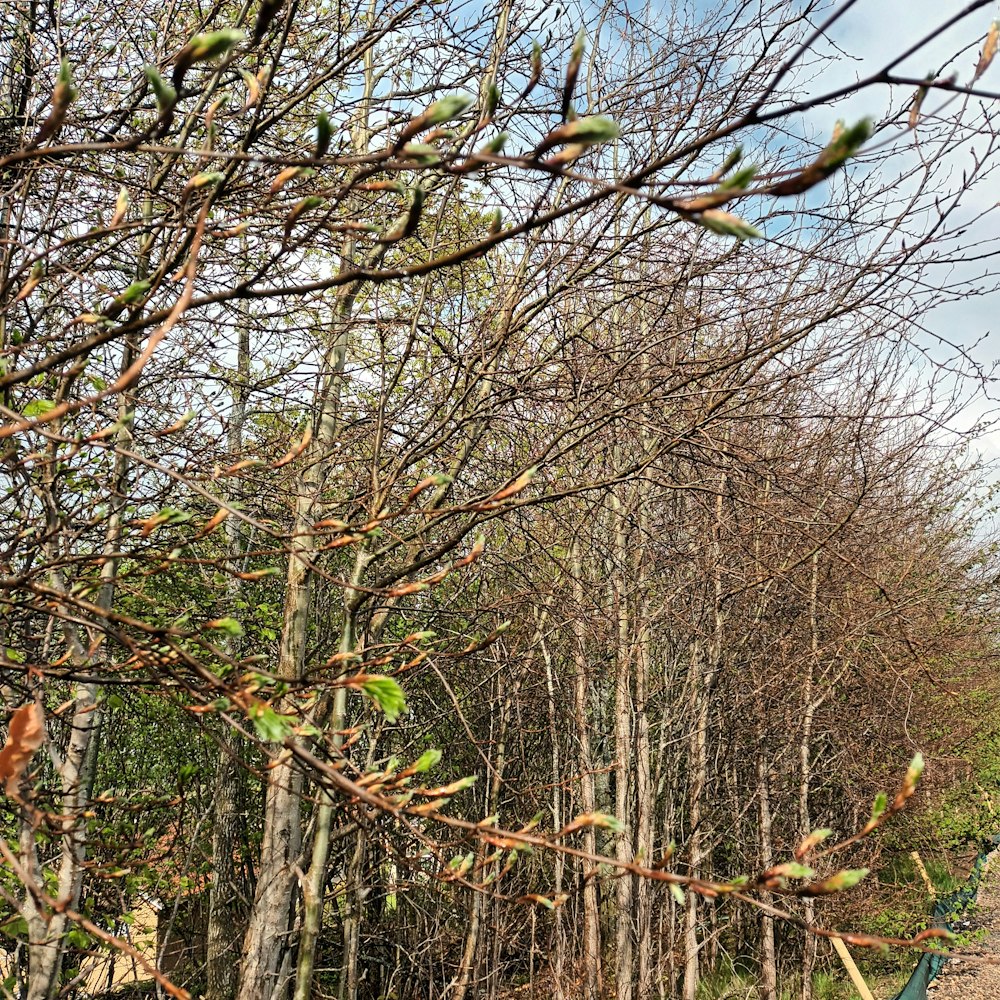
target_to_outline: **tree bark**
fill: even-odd
[[[811,778],[811,742],[814,717],[818,706],[814,702],[814,682],[819,656],[818,595],[818,565],[819,551],[813,553],[811,564],[809,605],[810,629],[810,654],[803,686],[803,719],[800,746],[799,830],[803,839],[811,830],[809,797]],[[801,1000],[812,1000],[812,979],[816,956],[816,941],[812,934],[804,934],[801,973]],[[803,917],[808,927],[815,921],[815,904],[811,898],[804,901]]]
[[[617,860],[628,863],[635,859],[632,840],[634,790],[632,786],[633,761],[631,646],[631,628],[627,574],[629,564],[625,515],[620,496],[613,496],[614,532],[614,556],[609,571],[609,596],[613,618],[617,623],[617,643],[615,661],[615,702],[614,706],[615,758],[615,815],[622,827],[615,844]],[[632,1000],[634,985],[634,880],[627,872],[616,879],[615,948],[615,980],[617,1000]]]
[[[763,750],[759,750],[757,767],[759,818],[759,844],[762,871],[773,866],[772,817],[770,803],[769,778],[768,767],[764,764]],[[760,980],[760,1000],[777,1000],[777,975],[774,928],[774,919],[768,914],[761,911]]]
[[[584,600],[583,565],[578,542],[574,542],[571,555],[575,604],[573,649],[575,662],[574,681],[574,706],[580,779],[580,792],[582,811],[589,814],[595,811],[595,792],[588,715],[588,671],[585,630],[583,619]],[[599,1000],[602,990],[601,947],[597,888],[593,878],[588,876],[587,866],[584,862],[583,871],[583,936],[584,1000]],[[583,830],[582,849],[591,854],[596,853],[596,836],[592,825]]]
[[[206,1000],[232,1000],[239,980],[239,944],[232,931],[241,924],[238,912],[241,894],[237,881],[236,853],[240,836],[239,795],[242,769],[238,758],[239,742],[233,730],[227,725],[221,733],[213,796],[213,876],[209,897],[209,914],[206,932]],[[228,429],[228,448],[234,462],[242,456],[247,392],[250,370],[249,326],[242,324],[238,332],[237,369]],[[234,606],[243,590],[235,574],[242,553],[243,543],[238,519],[230,516],[225,523],[230,574],[227,586],[227,601]],[[239,656],[239,642],[233,637],[228,644],[229,656]]]

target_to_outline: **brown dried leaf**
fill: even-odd
[[[495,501],[506,499],[517,494],[530,485],[537,472],[537,466],[528,469],[518,477],[510,484],[494,494],[489,499]]]
[[[272,469],[279,469],[289,464],[301,455],[307,448],[312,438],[312,426],[307,424],[302,439],[295,445],[280,459],[271,466]]]
[[[908,122],[908,125],[911,130],[916,128],[919,122],[920,113],[923,101],[928,92],[928,87],[922,86],[917,89],[912,100]]]
[[[982,52],[973,77],[973,81],[978,80],[988,68],[996,55],[1000,41],[1000,21],[994,21],[988,31]]]
[[[223,508],[219,508],[219,510],[212,516],[199,533],[198,537],[202,537],[210,533],[223,523],[230,513],[229,509]]]
[[[275,178],[270,186],[269,193],[273,195],[282,189],[287,182],[302,173],[304,168],[293,166],[281,170]]]
[[[18,797],[18,785],[29,762],[34,753],[43,743],[45,736],[44,715],[41,707],[37,702],[20,707],[14,714],[10,723],[7,741],[0,753],[0,780],[4,781],[7,795],[14,798]]]

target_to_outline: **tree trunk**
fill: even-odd
[[[763,759],[763,750],[759,750],[757,766],[761,870],[769,869],[773,864],[772,817],[770,805],[769,775]],[[760,968],[760,1000],[777,1000],[777,975],[774,928],[774,919],[763,911],[760,915],[761,925]]]
[[[574,629],[574,705],[579,765],[581,806],[584,813],[595,812],[595,792],[588,715],[588,671],[584,623],[582,617],[584,610],[583,566],[578,543],[574,542],[571,558],[575,604]],[[587,876],[590,866],[590,862],[583,862],[584,881],[583,890],[583,932],[584,1000],[599,1000],[602,989],[600,926],[596,884],[593,878]],[[596,836],[592,825],[583,830],[583,850],[591,854],[596,853]]]
[[[629,564],[625,515],[620,497],[615,494],[613,498],[614,526],[614,557],[609,570],[609,591],[612,613],[618,624],[615,682],[615,814],[622,827],[615,844],[617,860],[628,863],[634,860],[634,848],[632,843],[634,790],[632,786],[633,756],[631,665],[631,632],[627,572]],[[634,879],[626,873],[616,878],[615,949],[615,980],[617,1000],[632,1000],[634,984]]]
[[[561,768],[559,731],[557,722],[555,674],[551,655],[541,629],[548,613],[543,613],[539,622],[539,642],[545,666],[548,704],[549,739],[551,744],[552,818],[552,829],[558,831],[563,825],[561,802],[563,776]],[[557,907],[553,914],[553,932],[549,964],[553,977],[553,995],[556,1000],[563,1000],[564,950],[564,932],[562,922],[563,908]],[[553,890],[557,899],[562,896],[565,859],[561,852],[556,852],[553,859]]]
[[[238,759],[239,741],[232,729],[226,726],[221,733],[213,797],[213,875],[209,898],[209,915],[206,933],[206,1000],[233,1000],[239,977],[239,943],[233,932],[241,923],[238,911],[241,894],[237,881],[236,854],[240,836],[239,795],[242,770]],[[233,462],[238,461],[242,455],[250,361],[249,329],[244,323],[239,330],[236,379],[228,430],[228,449]],[[239,520],[231,516],[225,522],[230,573],[226,593],[231,607],[239,600],[242,588],[236,573],[243,546]],[[228,654],[235,659],[239,654],[238,640],[234,638],[228,642]]]
[[[704,676],[703,653],[699,642],[695,641],[691,649],[691,686],[696,705],[696,717],[689,743],[688,820],[690,829],[689,852],[690,874],[695,877],[700,876],[703,859],[702,798],[706,782],[707,766],[706,732],[708,721],[708,698]],[[696,1000],[699,978],[699,908],[697,894],[688,891],[685,906],[683,1000]]]
[[[803,839],[811,830],[809,799],[811,776],[811,740],[814,717],[817,707],[813,695],[815,672],[818,666],[819,650],[818,608],[818,552],[814,552],[811,563],[810,596],[810,655],[803,687],[803,719],[800,749],[799,828]],[[812,979],[816,958],[816,941],[812,934],[804,934],[801,973],[801,1000],[812,1000]],[[803,917],[808,927],[815,921],[815,904],[811,898],[804,901]]]
[[[57,767],[61,789],[59,826],[61,844],[55,896],[63,906],[50,914],[41,912],[30,892],[26,894],[23,913],[29,930],[29,976],[26,1000],[50,1000],[57,995],[68,919],[64,907],[79,908],[87,846],[83,815],[93,791],[103,713],[96,682],[80,683],[74,689],[74,709],[66,754]],[[116,453],[109,497],[109,510],[100,575],[101,583],[97,604],[101,615],[110,611],[114,600],[128,479],[131,463],[127,453],[133,437],[134,385],[119,395],[116,443],[123,449]],[[85,643],[70,615],[66,617],[65,634],[74,664],[97,676],[108,657],[107,644],[90,639]],[[46,468],[44,492],[49,500],[52,537],[57,537],[58,505],[54,480],[56,457],[54,451]],[[32,825],[26,837],[22,830],[21,849],[28,852],[26,868],[33,873],[39,887],[44,884]],[[122,346],[121,374],[130,370],[136,355],[135,342],[128,338]],[[61,574],[55,569],[52,582],[54,590],[64,594],[67,588]],[[140,256],[136,276],[144,278],[147,264]]]
[[[703,829],[703,798],[707,780],[708,763],[707,744],[711,691],[722,664],[723,615],[722,610],[722,562],[721,529],[724,498],[727,486],[727,476],[723,473],[720,478],[716,500],[712,550],[713,572],[711,614],[712,631],[706,657],[697,639],[691,647],[691,691],[695,706],[695,724],[689,743],[688,815],[690,830],[690,871],[693,876],[699,876],[705,859],[704,848],[707,838]],[[686,898],[683,999],[695,1000],[700,976],[699,907],[697,894],[689,892]]]
[[[650,728],[646,702],[650,669],[652,636],[648,620],[643,620],[636,653],[635,707],[636,838],[636,852],[643,864],[651,864],[653,846],[652,815],[654,796],[650,772]],[[654,992],[652,921],[652,886],[647,878],[635,878],[635,898],[637,954],[637,973],[636,992],[637,1000],[650,1000]]]
[[[301,778],[287,754],[279,758],[268,771],[263,837],[256,893],[243,946],[238,1000],[278,1000],[287,994],[288,985],[280,972],[285,950],[289,947],[296,881],[295,869],[301,845]],[[325,374],[319,400],[318,429],[305,456],[305,470],[299,480],[287,573],[283,620],[277,677],[295,682],[301,675],[307,638],[313,559],[317,544],[312,527],[337,433],[341,391],[350,330],[350,319],[358,285],[350,285],[337,301],[335,337],[325,359]],[[350,267],[354,244],[349,238],[344,244],[343,267]],[[342,719],[331,719],[333,730],[343,729]]]

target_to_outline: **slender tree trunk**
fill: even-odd
[[[325,887],[334,812],[333,794],[321,786],[317,791],[318,800],[309,869],[302,885],[303,897],[302,918],[294,993],[294,1000],[310,1000],[316,953],[323,919]],[[340,751],[343,745],[342,731],[346,717],[346,687],[338,687],[334,693],[328,726],[333,732],[332,741],[335,752]],[[355,593],[354,588],[348,588],[344,608],[344,620],[339,648],[341,654],[351,653],[357,645],[357,626],[349,605]],[[357,550],[351,580],[354,587],[359,584],[369,559],[363,547]],[[347,940],[349,929],[345,920],[344,929],[344,955],[352,951]]]
[[[588,714],[588,670],[584,622],[582,618],[584,603],[583,565],[578,543],[574,542],[571,558],[576,613],[574,619],[574,704],[579,766],[581,806],[584,813],[595,812],[595,793]],[[583,892],[583,934],[584,1000],[599,1000],[602,990],[600,926],[596,884],[593,878],[585,877]],[[589,853],[596,853],[596,836],[592,826],[584,829],[582,848]],[[583,872],[587,872],[590,865],[584,861]]]
[[[469,918],[469,923],[459,969],[454,980],[454,987],[450,994],[451,1000],[465,1000],[473,980],[477,966],[482,924],[487,900],[483,893],[477,892],[472,896]],[[498,688],[497,695],[500,705],[496,748],[487,800],[485,804],[487,815],[494,815],[499,807],[499,797],[506,765],[507,751],[507,739],[514,700],[518,697],[519,678],[512,689],[503,694]],[[485,857],[486,851],[483,847],[477,853]]]
[[[239,742],[232,729],[227,726],[221,731],[213,800],[213,876],[209,898],[209,915],[206,933],[206,1000],[232,1000],[237,987],[239,974],[239,943],[233,932],[241,923],[238,912],[240,898],[235,857],[240,834],[239,798],[241,771],[238,755]],[[228,448],[234,462],[242,456],[250,359],[249,329],[245,322],[239,329],[236,381],[228,429]],[[227,554],[230,560],[227,600],[234,607],[241,594],[240,579],[235,575],[242,552],[242,532],[237,518],[229,517],[226,522]],[[239,641],[230,639],[228,651],[231,657],[239,656]]]
[[[759,751],[757,767],[759,816],[760,853],[762,870],[772,867],[773,862],[772,817],[770,803],[769,774],[763,758],[763,752]],[[760,1000],[777,1000],[777,974],[775,944],[774,919],[763,911],[760,915],[761,925],[760,968]]]
[[[61,793],[58,827],[61,841],[55,896],[64,905],[49,915],[40,911],[30,893],[26,894],[23,914],[28,925],[29,947],[29,978],[26,1000],[51,1000],[58,992],[67,922],[65,907],[79,908],[87,850],[86,831],[83,816],[93,792],[103,714],[96,683],[82,682],[75,685],[70,737],[65,755],[58,765]],[[97,602],[100,615],[110,612],[115,596],[127,485],[131,464],[127,454],[133,441],[134,386],[119,394],[116,442],[120,449],[116,452],[110,488],[109,510],[100,575],[101,585]],[[77,626],[67,616],[66,637],[74,664],[98,677],[109,656],[107,644],[88,639],[85,646]],[[59,515],[54,477],[58,444],[53,444],[43,489],[49,511],[52,538],[56,538]],[[43,885],[33,826],[25,837],[22,831],[21,848],[29,852],[28,867],[39,885]],[[127,338],[122,347],[121,374],[130,370],[136,356],[135,341]],[[52,583],[55,590],[66,593],[66,582],[56,570]],[[148,262],[140,255],[136,277],[145,278]]]
[[[551,746],[552,818],[552,828],[557,831],[563,826],[561,803],[562,776],[560,754],[560,741],[557,719],[555,674],[551,655],[544,637],[541,633],[542,624],[547,616],[543,615],[539,623],[539,642],[545,664],[548,705],[549,738]],[[549,962],[553,977],[553,994],[556,1000],[563,1000],[564,951],[565,937],[562,921],[563,909],[557,906],[553,914],[553,929],[551,951]],[[553,890],[557,898],[562,896],[565,859],[561,852],[556,852],[553,861]]]
[[[279,758],[269,770],[257,890],[244,940],[238,1000],[278,1000],[287,994],[288,984],[280,973],[286,949],[290,946],[298,857],[301,847],[301,777],[289,758]],[[299,482],[288,567],[277,677],[293,681],[301,677],[308,630],[313,557],[317,546],[312,527],[337,434],[343,378],[349,342],[351,316],[358,285],[350,285],[337,301],[333,342],[325,359],[325,375],[320,396],[316,432],[304,458],[306,467]],[[355,243],[345,239],[342,267],[350,268]],[[343,718],[334,716],[330,724],[335,731],[343,728]],[[355,595],[348,589],[345,602]]]
[[[704,845],[707,841],[703,827],[703,798],[707,781],[708,762],[707,743],[711,691],[722,664],[722,641],[723,633],[721,528],[724,498],[727,487],[727,475],[722,473],[717,492],[713,541],[712,631],[706,657],[697,639],[691,647],[691,687],[696,709],[696,719],[689,746],[689,789],[690,859],[691,875],[698,876],[705,860]],[[700,976],[699,907],[697,894],[688,892],[686,902],[685,925],[685,965],[683,987],[683,1000],[695,1000]]]
[[[689,841],[690,873],[696,877],[700,874],[703,860],[702,798],[706,782],[707,769],[706,733],[708,721],[708,698],[704,676],[703,654],[700,643],[695,641],[691,649],[691,685],[696,704],[696,717],[689,744],[688,819],[691,832]],[[696,1000],[699,977],[699,908],[697,894],[688,891],[685,902],[684,945],[685,962],[682,993],[684,1000]]]
[[[627,571],[629,565],[625,515],[620,497],[613,497],[614,522],[614,558],[608,575],[611,606],[618,625],[615,682],[615,814],[622,828],[616,839],[616,854],[619,861],[630,862],[634,859],[633,835],[633,788],[632,783],[633,761],[631,641]],[[615,958],[615,979],[617,1000],[631,1000],[634,987],[634,915],[633,910],[634,880],[629,874],[623,874],[616,881]]]
[[[338,994],[338,1000],[356,1000],[359,986],[360,932],[364,903],[364,892],[363,871],[367,850],[367,838],[364,830],[359,830],[354,849],[346,870],[346,878],[347,910],[343,920],[343,967]]]
[[[811,562],[810,595],[810,653],[803,685],[803,717],[800,747],[799,827],[801,836],[805,837],[811,830],[809,799],[811,776],[811,740],[815,713],[817,706],[814,702],[814,684],[819,655],[818,600],[818,566],[819,552],[814,552]],[[812,1000],[812,980],[816,957],[816,941],[812,934],[804,934],[803,938],[801,1000]],[[815,921],[815,905],[812,899],[807,899],[804,904],[803,917],[808,926]]]
[[[635,651],[635,678],[634,733],[636,826],[635,837],[636,854],[645,865],[651,863],[653,848],[653,811],[656,793],[651,771],[650,725],[647,703],[652,663],[652,627],[650,618],[648,541],[650,528],[649,511],[651,507],[649,481],[645,477],[638,482],[638,503],[637,518],[639,538],[635,553],[634,568],[639,623]],[[634,878],[637,962],[636,1000],[651,1000],[653,993],[652,887],[648,879]],[[644,434],[644,451],[649,454],[650,442]]]
[[[641,627],[636,656],[635,705],[636,843],[636,852],[645,865],[651,862],[653,846],[652,815],[654,796],[650,772],[650,728],[646,702],[650,668],[652,635],[648,620]],[[637,1000],[650,1000],[653,994],[652,884],[646,879],[636,878],[637,977],[636,988]]]

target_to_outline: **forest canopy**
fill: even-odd
[[[875,16],[872,2],[815,2],[542,6],[509,0],[487,7],[450,0],[8,1],[0,28],[0,659],[5,729],[0,878],[3,995],[31,1000],[129,994],[239,1000],[541,997],[705,998],[713,977],[747,970],[761,1000],[815,995],[833,934],[852,931],[854,944],[920,943],[921,900],[895,874],[913,848],[951,867],[999,826],[989,791],[998,777],[990,479],[961,423],[971,388],[992,382],[974,348],[981,331],[939,330],[933,310],[994,291],[995,213],[998,26],[981,0],[922,27],[914,45],[880,38],[878,64],[842,82],[840,30]],[[874,109],[819,135],[817,123],[848,100]],[[938,71],[917,71],[953,43]]]

